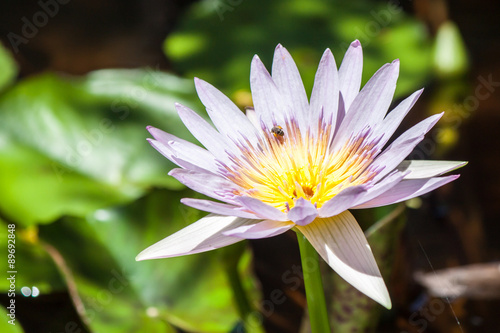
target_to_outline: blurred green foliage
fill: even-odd
[[[258,54],[270,71],[274,49],[279,42],[288,49],[296,61],[302,76],[306,90],[311,91],[315,72],[323,51],[327,48],[331,49],[339,66],[343,56],[349,45],[354,39],[359,39],[364,49],[364,82],[385,63],[397,58],[401,59],[401,74],[398,82],[397,97],[414,91],[416,87],[422,87],[430,75],[431,63],[431,45],[422,23],[410,18],[394,2],[354,1],[334,1],[312,0],[240,1],[206,0],[193,5],[176,30],[167,37],[164,46],[165,52],[173,61],[174,68],[187,77],[199,77],[213,84],[229,95],[241,89],[249,90],[249,65],[253,55]]]

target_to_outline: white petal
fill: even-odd
[[[361,44],[357,39],[353,42],[352,42],[343,59],[339,69],[340,89],[344,98],[345,108],[347,112],[353,100],[359,92],[361,83],[363,63],[363,56]]]
[[[288,103],[289,109],[297,120],[297,123],[305,130],[307,116],[309,105],[304,86],[298,69],[289,52],[280,43],[275,50],[272,68],[272,78],[279,90],[285,103]]]
[[[469,162],[459,161],[443,161],[421,160],[405,160],[398,165],[397,169],[401,171],[411,171],[408,175],[403,178],[406,179],[415,179],[428,178],[438,176],[443,174],[457,169],[466,165]]]
[[[223,233],[228,236],[232,236],[247,239],[258,239],[267,238],[279,235],[289,230],[294,226],[294,222],[284,222],[278,221],[267,220],[251,225],[246,225],[230,230]]]
[[[315,77],[313,89],[311,94],[309,123],[312,130],[317,130],[318,118],[323,110],[323,116],[327,122],[331,121],[333,129],[336,127],[339,101],[339,81],[337,69],[334,57],[329,48],[324,53],[320,61]]]
[[[195,85],[199,98],[205,106],[210,117],[219,132],[235,140],[241,139],[241,136],[248,139],[253,143],[256,142],[257,137],[254,127],[245,115],[230,99],[217,89],[210,84],[201,79],[195,78]]]
[[[388,292],[369,245],[363,232],[355,219],[349,211],[346,211],[336,216],[328,218],[318,218],[313,222],[306,226],[295,226],[300,230],[322,257],[340,276],[357,289],[366,295],[389,309],[391,308],[391,301]]]
[[[242,240],[242,238],[232,237],[223,235],[224,231],[233,229],[243,225],[256,223],[258,220],[247,219],[230,216],[223,216],[211,214],[186,227],[149,247],[140,253],[136,258],[137,261],[151,259],[165,258],[185,255],[203,252],[226,246]]]

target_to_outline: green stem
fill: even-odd
[[[227,252],[225,258],[225,267],[227,278],[232,290],[238,313],[243,322],[243,325],[246,333],[265,333],[260,320],[261,317],[258,311],[252,307],[247,294],[243,286],[237,264],[241,254],[238,250],[237,246],[233,246],[232,248],[227,248],[232,250],[231,252]]]
[[[324,294],[321,273],[319,266],[319,257],[317,252],[302,233],[297,232],[297,236],[299,245],[304,278],[305,289],[311,328],[311,333],[322,333],[331,332],[329,324],[328,316]]]

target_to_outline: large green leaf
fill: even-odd
[[[254,54],[258,54],[270,70],[272,60],[272,54],[276,45],[281,42],[291,52],[297,63],[308,91],[312,89],[314,75],[322,53],[327,48],[331,48],[339,65],[350,42],[356,39],[360,40],[364,49],[364,82],[385,63],[397,58],[401,59],[401,74],[398,84],[397,94],[401,96],[421,87],[429,74],[431,67],[431,46],[422,24],[406,15],[396,4],[391,2],[355,1],[350,2],[313,0],[239,1],[205,0],[193,5],[176,31],[168,36],[164,45],[165,52],[173,62],[176,69],[189,77],[198,76],[214,84],[237,100],[245,95],[234,93],[242,89],[248,91],[250,62]],[[245,105],[246,99],[242,98],[240,105]]]
[[[0,210],[11,220],[25,225],[50,222],[64,215],[84,216],[96,209],[129,201],[143,195],[148,188],[154,185],[177,189],[181,185],[165,173],[172,165],[151,148],[145,140],[149,135],[145,129],[147,125],[156,126],[189,140],[193,139],[182,124],[174,108],[175,101],[192,106],[197,99],[192,82],[150,70],[101,70],[82,78],[61,78],[50,73],[21,82],[5,93],[0,99],[0,191],[2,195]]]
[[[85,307],[88,325],[94,332],[165,332],[165,323],[171,323],[190,332],[229,332],[237,323],[239,319],[226,273],[227,269],[219,251],[177,258],[138,262],[133,259],[144,248],[193,222],[204,213],[179,205],[180,198],[193,195],[190,191],[167,191],[156,191],[126,206],[98,210],[83,220],[65,219],[40,228],[41,239],[52,245],[63,255],[74,278],[78,293]],[[244,287],[248,290],[255,286],[249,274],[243,274]],[[245,263],[240,272],[249,270],[249,252],[245,251],[241,262]],[[141,328],[145,322],[150,322],[150,329]]]

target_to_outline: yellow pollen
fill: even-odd
[[[286,126],[283,136],[270,132],[265,133],[256,147],[247,147],[241,158],[236,159],[235,164],[227,168],[228,178],[244,189],[244,194],[258,199],[285,212],[294,206],[295,199],[304,198],[319,208],[346,187],[363,184],[372,179],[376,173],[368,168],[374,157],[373,143],[368,143],[365,135],[349,140],[340,150],[332,152],[330,148],[331,134],[332,129],[330,125],[323,125],[319,134],[313,135],[308,131],[303,138],[297,126]]]

